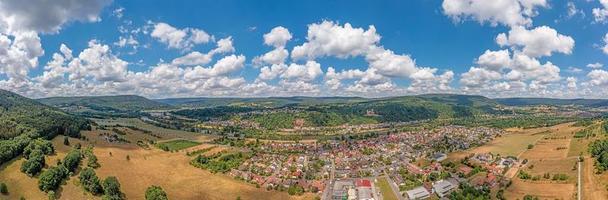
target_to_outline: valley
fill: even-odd
[[[579,195],[584,199],[598,199],[606,192],[600,185],[608,183],[608,177],[597,173],[587,146],[593,142],[606,138],[601,110],[593,107],[531,106],[505,106],[488,99],[475,96],[432,95],[428,96],[387,99],[320,100],[313,104],[293,100],[290,105],[280,104],[276,107],[258,106],[272,104],[251,100],[245,101],[253,104],[242,104],[233,99],[228,104],[194,108],[190,102],[188,106],[159,103],[137,103],[141,98],[78,97],[78,100],[52,99],[53,104],[67,115],[88,121],[88,125],[75,136],[64,135],[48,136],[55,151],[45,157],[42,173],[67,160],[67,155],[74,151],[84,152],[78,168],[69,174],[52,194],[55,199],[103,199],[105,194],[95,195],[83,189],[83,183],[78,174],[86,169],[92,154],[99,165],[92,169],[101,181],[112,176],[118,180],[122,197],[128,199],[144,199],[147,188],[158,185],[170,199],[331,199],[350,197],[384,199],[412,199],[421,194],[433,198],[475,195],[481,198],[502,199],[576,199]],[[0,196],[9,199],[44,199],[52,193],[37,190],[26,192],[39,187],[42,172],[31,177],[20,171],[26,160],[21,154],[1,165],[0,182],[8,185],[9,193]],[[434,115],[403,118],[389,118],[417,111],[416,105],[421,105]],[[581,159],[581,183],[579,181],[578,164]],[[439,185],[444,185],[446,191],[440,192]],[[145,108],[127,105],[151,105]],[[395,107],[384,111],[383,105]],[[576,191],[580,183],[581,195]],[[404,112],[393,112],[396,107]],[[49,98],[41,101],[49,104]]]

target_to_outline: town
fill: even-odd
[[[423,199],[435,194],[441,198],[447,195],[469,176],[482,170],[490,172],[485,179],[472,184],[479,186],[496,186],[502,179],[503,171],[518,161],[514,158],[495,158],[490,154],[475,155],[458,166],[451,162],[441,162],[447,159],[447,153],[481,145],[504,134],[504,130],[482,127],[470,128],[459,126],[445,126],[432,130],[410,131],[359,140],[287,143],[283,142],[267,142],[260,146],[252,157],[227,173],[232,177],[246,181],[268,190],[286,190],[291,193],[302,192],[320,193],[323,199],[379,199],[380,194],[375,185],[379,180],[388,182],[398,196],[410,199]]]

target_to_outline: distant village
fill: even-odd
[[[502,176],[509,167],[518,162],[515,158],[488,154],[471,155],[462,160],[446,163],[447,153],[466,149],[483,144],[504,134],[504,130],[481,127],[471,128],[459,126],[445,126],[432,130],[410,131],[359,140],[332,141],[305,143],[293,143],[267,142],[260,146],[254,156],[244,162],[238,167],[228,172],[229,176],[246,181],[269,190],[285,190],[296,187],[301,191],[319,193],[322,199],[359,199],[363,200],[378,199],[380,194],[375,185],[379,179],[385,179],[401,199],[424,199],[433,196],[444,197],[464,182],[468,182],[466,178],[483,171],[486,175],[466,184],[477,186],[495,186],[506,180]]]

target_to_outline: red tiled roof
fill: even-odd
[[[357,188],[358,187],[371,187],[371,182],[369,180],[365,179],[360,179],[356,181]]]

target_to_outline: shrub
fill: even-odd
[[[145,194],[145,199],[148,200],[168,200],[167,194],[165,192],[160,186],[153,186],[155,185],[148,187]]]
[[[45,165],[45,161],[44,156],[42,151],[38,149],[34,149],[30,154],[28,159],[22,163],[21,169],[21,173],[22,172],[30,176],[34,176],[40,172],[44,166]]]
[[[79,179],[85,190],[95,195],[101,194],[103,192],[102,187],[98,178],[95,172],[92,168],[85,168],[84,170],[80,172]]]
[[[0,183],[0,193],[4,194],[8,194],[8,189],[6,184],[4,183]]]
[[[77,168],[82,158],[82,155],[79,149],[73,149],[68,153],[64,159],[63,164],[68,170],[70,172],[74,172]]]
[[[47,195],[49,200],[56,200],[57,198],[57,196],[55,192],[53,191],[49,191]]]
[[[93,154],[91,153],[88,157],[88,159],[87,166],[92,168],[96,168],[100,167],[100,163],[99,165],[97,157]]]
[[[45,171],[40,174],[38,185],[39,189],[46,192],[50,191],[55,190],[59,187],[64,178],[66,178],[69,172],[68,171],[64,166],[54,166],[56,167],[52,167]]]
[[[32,140],[25,148],[24,147],[23,154],[25,158],[29,158],[29,156],[31,152],[37,149],[41,151],[45,155],[49,155],[54,153],[54,148],[51,142],[50,141],[39,138],[34,140]]]
[[[532,177],[531,175],[526,172],[522,170],[522,171],[519,172],[518,176],[519,178],[524,180],[529,179],[533,178]]]
[[[105,200],[120,200],[124,199],[123,194],[120,189],[120,183],[119,183],[117,178],[112,176],[109,176],[111,177],[107,177],[103,182],[104,197],[103,195],[102,199]]]

